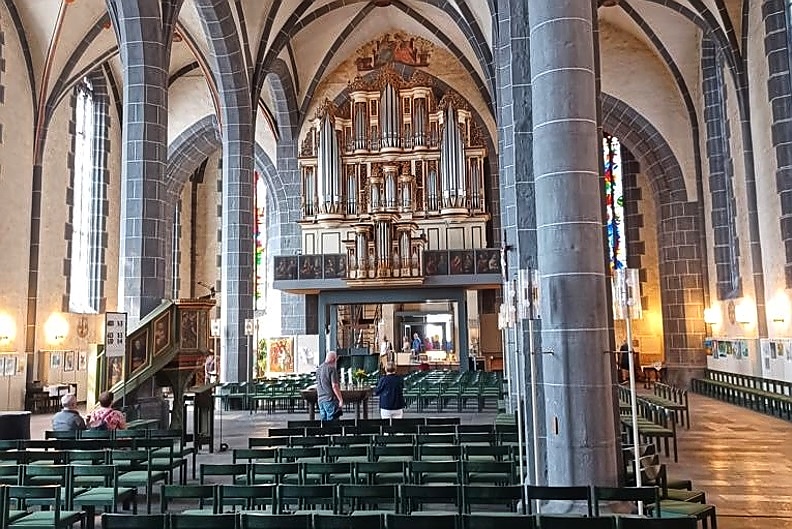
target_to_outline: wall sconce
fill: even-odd
[[[10,315],[6,314],[0,314],[0,345],[6,344],[10,342],[15,338],[16,330],[14,322]]]
[[[716,325],[720,324],[721,320],[721,316],[720,311],[714,307],[704,308],[704,315],[703,313],[705,323],[711,325]]]
[[[744,301],[735,306],[735,322],[742,324],[750,324],[753,320],[753,312],[752,308],[748,302]]]
[[[58,313],[53,313],[48,319],[45,325],[45,335],[48,342],[54,344],[59,344],[66,338],[69,328],[68,322],[62,314]]]

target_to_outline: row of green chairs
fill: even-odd
[[[472,445],[482,445],[493,446],[501,444],[504,440],[510,443],[512,434],[480,433],[421,433],[417,434],[405,433],[382,434],[375,433],[371,434],[344,435],[338,434],[322,436],[302,436],[282,437],[248,438],[248,448],[285,448],[308,447],[347,446],[375,446],[398,445],[418,446],[435,445],[467,446]]]
[[[501,484],[506,485],[516,483],[516,462],[450,460],[446,461],[416,461],[338,462],[264,463],[242,464],[202,464],[200,472],[200,484],[216,483],[225,480],[235,484],[289,483],[296,484],[328,484],[337,483],[360,484],[418,484],[439,483],[462,484]]]
[[[755,410],[792,420],[792,383],[784,381],[729,372],[707,369],[703,379],[692,379],[691,384],[694,392]]]
[[[340,445],[304,447],[279,447],[244,449],[234,449],[232,453],[233,462],[246,461],[250,462],[259,461],[283,462],[304,461],[324,462],[345,461],[380,461],[442,460],[457,459],[474,460],[515,460],[513,446],[438,444],[413,445],[409,444],[391,444],[387,445]]]
[[[330,515],[326,514],[274,515],[254,513],[230,513],[215,515],[192,515],[164,514],[136,517],[125,515],[105,515],[102,519],[102,529],[326,529],[491,529],[495,527],[502,529],[696,529],[696,519],[671,519],[665,520],[631,517],[576,518],[545,516],[528,516],[516,514],[500,515],[477,514],[469,515],[431,515],[367,514],[360,516]]]
[[[328,484],[318,485],[223,485],[167,485],[162,488],[161,512],[168,512],[176,501],[181,507],[181,512],[192,514],[210,511],[216,515],[228,509],[266,510],[275,514],[319,512],[336,514],[341,513],[359,515],[373,512],[394,513],[428,512],[427,507],[434,507],[430,512],[459,514],[478,511],[482,505],[485,512],[497,511],[515,513],[522,503],[522,488],[518,486],[396,485],[356,485],[348,484],[332,485]],[[191,500],[197,508],[184,509],[186,500]]]

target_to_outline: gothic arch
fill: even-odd
[[[621,100],[602,93],[602,123],[604,128],[618,137],[640,163],[642,172],[648,177],[657,209],[658,255],[666,363],[669,368],[669,376],[673,382],[682,384],[701,373],[706,366],[700,349],[706,334],[702,316],[706,300],[707,268],[705,239],[703,235],[702,197],[690,202],[685,186],[682,170],[669,145],[656,128],[638,112]]]

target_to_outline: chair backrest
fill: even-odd
[[[382,474],[393,474],[400,473],[406,483],[407,478],[406,469],[406,464],[402,461],[379,461],[375,462],[359,462],[354,464],[354,470],[357,482],[365,481],[372,484],[377,484],[377,475]]]
[[[170,516],[170,524],[169,529],[215,529],[219,528],[228,529],[236,529],[239,524],[239,515],[234,513],[214,514],[203,515],[189,513],[191,514],[174,514]]]
[[[324,453],[325,460],[331,462],[341,458],[347,458],[351,457],[358,458],[368,458],[369,452],[369,446],[351,446],[343,445],[341,446],[325,446]]]
[[[620,519],[620,529],[697,529],[698,523],[697,518],[687,517],[662,519],[656,518],[645,518],[622,516]]]
[[[353,516],[343,515],[336,515],[318,514],[314,515],[312,529],[383,529],[384,517],[380,514],[371,513],[367,514]]]
[[[217,485],[162,485],[160,496],[161,498],[161,512],[166,513],[171,500],[197,500],[199,508],[203,509],[207,499],[211,502],[213,509],[211,510],[215,513],[219,512],[217,498]]]
[[[251,437],[248,441],[248,448],[252,449],[256,448],[267,447],[272,447],[289,446],[289,437],[271,437],[261,438]]]
[[[277,460],[283,462],[292,462],[297,461],[303,458],[321,458],[322,449],[318,446],[313,447],[280,447],[276,449],[277,453]]]
[[[395,446],[374,446],[371,451],[373,460],[377,460],[381,457],[396,457],[413,458],[415,454],[415,448],[412,446],[404,446],[399,445]]]
[[[341,507],[350,511],[363,510],[370,508],[374,508],[380,510],[381,504],[386,503],[392,504],[395,510],[397,507],[397,489],[395,485],[360,485],[356,484],[352,485],[343,484],[339,486],[339,494],[338,499]]]
[[[77,439],[79,430],[70,430],[68,431],[45,431],[45,439]]]
[[[309,507],[326,506],[331,508],[335,512],[337,508],[337,498],[336,487],[333,485],[295,485],[283,484],[278,486],[276,496],[278,503],[278,509],[279,513],[284,512],[284,506],[288,505],[291,506],[296,504],[300,510]]]
[[[461,502],[460,487],[457,485],[399,485],[399,494],[402,500],[402,513],[409,514],[419,509],[425,504],[443,504],[456,506],[457,510],[457,514],[461,514]]]
[[[235,465],[239,461],[246,461],[249,463],[262,460],[275,461],[277,457],[277,447],[272,447],[270,448],[240,449],[234,449],[232,453],[232,461]]]
[[[253,463],[250,467],[250,484],[260,484],[263,476],[267,481],[277,484],[282,482],[285,477],[290,475],[299,476],[300,472],[300,468],[298,463]]]
[[[415,436],[415,441],[417,445],[435,444],[436,445],[456,445],[456,437],[455,433],[428,433],[430,434],[420,433]]]
[[[425,417],[425,425],[460,425],[460,417],[456,416],[454,417]]]
[[[516,466],[514,462],[510,461],[478,461],[480,460],[471,461],[463,460],[461,464],[462,478],[462,483],[465,484],[469,481],[471,474],[473,474],[484,477],[488,475],[494,479],[499,477],[498,481],[505,477],[504,484],[510,485],[517,482],[515,475],[516,473]]]
[[[241,515],[241,525],[242,529],[310,529],[312,516],[309,514],[274,515],[268,514],[257,514],[245,513]]]
[[[412,483],[419,484],[424,484],[427,476],[434,474],[448,474],[453,473],[457,475],[453,482],[457,485],[460,481],[460,462],[457,460],[451,460],[449,461],[412,461],[408,463],[408,470]]]
[[[471,512],[471,507],[475,505],[488,505],[486,506],[501,505],[507,507],[510,512],[517,512],[518,507],[522,505],[522,510],[521,514],[525,514],[523,498],[523,488],[521,485],[497,486],[467,485],[462,487],[463,503],[467,512]],[[489,507],[487,511],[492,510]]]
[[[643,502],[647,504],[655,504],[653,511],[654,516],[660,518],[660,493],[658,487],[594,487],[594,496],[595,516],[599,514],[599,501],[620,501]]]
[[[505,515],[501,513],[490,514],[482,513],[466,514],[461,517],[461,525],[460,529],[490,529],[494,528],[501,529],[535,529],[536,525],[535,517],[522,514]]]
[[[305,463],[300,463],[303,481],[310,475],[319,475],[322,483],[327,483],[331,475],[348,475],[351,482],[353,471],[353,465],[348,462],[307,462]]]
[[[261,485],[229,485],[225,484],[219,486],[217,500],[219,506],[228,505],[238,506],[244,509],[254,509],[261,506],[270,505],[274,505],[276,500],[276,485],[267,484]]]
[[[83,477],[99,477],[103,478],[103,487],[112,487],[117,486],[118,468],[113,465],[72,465],[71,468],[72,478]]]
[[[29,486],[26,485],[22,486],[11,486],[5,487],[7,492],[8,504],[16,500],[18,510],[27,510],[27,502],[30,500],[42,500],[46,501],[47,506],[50,506],[54,512],[54,519],[59,521],[62,502],[61,499],[61,489],[60,485]]]
[[[581,517],[559,516],[539,516],[539,526],[543,529],[616,529],[617,525],[617,519],[611,516],[601,517],[593,517],[585,518]]]
[[[587,486],[528,486],[526,489],[528,509],[528,514],[533,514],[531,500],[544,501],[583,501],[587,502],[587,512],[588,516],[592,516],[593,511],[592,506],[592,501],[591,488]]]
[[[388,529],[457,529],[458,516],[451,512],[446,516],[441,515],[427,514],[423,515],[419,513],[406,515],[400,514],[387,514],[385,518],[385,524]]]
[[[105,450],[101,449],[99,450],[69,450],[65,452],[66,462],[70,464],[107,464],[109,453]]]
[[[106,513],[102,515],[101,522],[102,529],[166,529],[167,515],[163,514],[108,514]]]
[[[417,447],[419,459],[432,458],[441,458],[454,460],[458,460],[462,459],[462,446],[458,445],[419,445]]]
[[[207,477],[215,478],[222,477],[231,478],[232,484],[245,484],[249,483],[249,465],[242,463],[234,464],[200,464],[199,479],[200,484],[215,483],[215,479],[206,480]],[[244,483],[239,483],[237,478],[244,477]]]
[[[415,436],[412,434],[392,434],[388,435],[377,435],[373,437],[373,445],[393,446],[397,445],[412,446],[415,444]]]
[[[0,485],[20,485],[22,482],[22,475],[24,467],[23,465],[17,465],[13,464],[9,465],[3,464],[0,467]]]

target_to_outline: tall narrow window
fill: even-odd
[[[627,261],[624,219],[624,201],[621,148],[618,138],[606,134],[603,140],[603,151],[605,190],[605,197],[607,213],[607,228],[610,269],[615,270],[625,268]]]
[[[266,188],[265,183],[260,173],[255,172],[255,197],[256,201],[255,248],[255,275],[256,279],[255,292],[255,306],[256,310],[264,310],[266,306],[267,278],[266,245],[267,241],[266,218]]]
[[[106,204],[106,158],[107,154],[106,121],[106,98],[96,90],[96,84],[92,78],[85,77],[75,88],[74,115],[73,161],[70,262],[68,284],[68,311],[79,313],[99,313],[101,309],[105,238]]]

